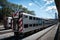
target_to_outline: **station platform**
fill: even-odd
[[[54,40],[60,40],[60,22],[58,26],[58,27],[55,38]]]
[[[32,35],[27,37],[21,40],[54,40],[58,27],[59,24],[56,24],[52,26],[41,31]]]

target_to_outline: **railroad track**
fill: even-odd
[[[12,30],[13,29],[8,29],[10,30],[4,30],[0,31],[0,39],[3,39],[14,36],[14,34]]]
[[[0,35],[3,34],[12,32],[12,29],[8,29],[10,30],[2,30],[0,31]]]
[[[0,25],[0,31],[4,30],[6,29],[2,26],[4,25]]]

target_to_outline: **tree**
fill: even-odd
[[[34,11],[28,11],[28,14],[35,15]]]
[[[34,11],[30,11],[26,8],[21,5],[14,4],[9,2],[6,1],[8,0],[0,0],[0,6],[3,8],[0,9],[0,13],[1,15],[0,16],[3,16],[3,18],[6,16],[11,16],[11,12],[15,12],[14,11],[22,9],[24,12],[30,14],[35,15]],[[4,17],[4,15],[5,15],[5,16]]]
[[[0,6],[5,7],[7,6],[7,0],[0,0]]]
[[[25,7],[21,9],[26,13],[28,13],[27,7],[26,9]]]

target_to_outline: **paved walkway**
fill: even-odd
[[[57,23],[56,25],[54,25],[41,31],[29,36],[21,40],[54,40],[54,39],[56,32],[56,31],[58,27]]]
[[[60,24],[59,24],[56,35],[54,40],[60,40]]]

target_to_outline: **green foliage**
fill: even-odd
[[[3,17],[4,15],[9,16],[11,16],[11,12],[13,12],[17,10],[23,9],[24,12],[32,15],[35,15],[34,11],[30,11],[26,8],[21,5],[14,4],[9,2],[6,0],[0,0],[0,6],[3,8],[0,8],[0,17]]]
[[[28,14],[35,15],[34,11],[28,11]]]

